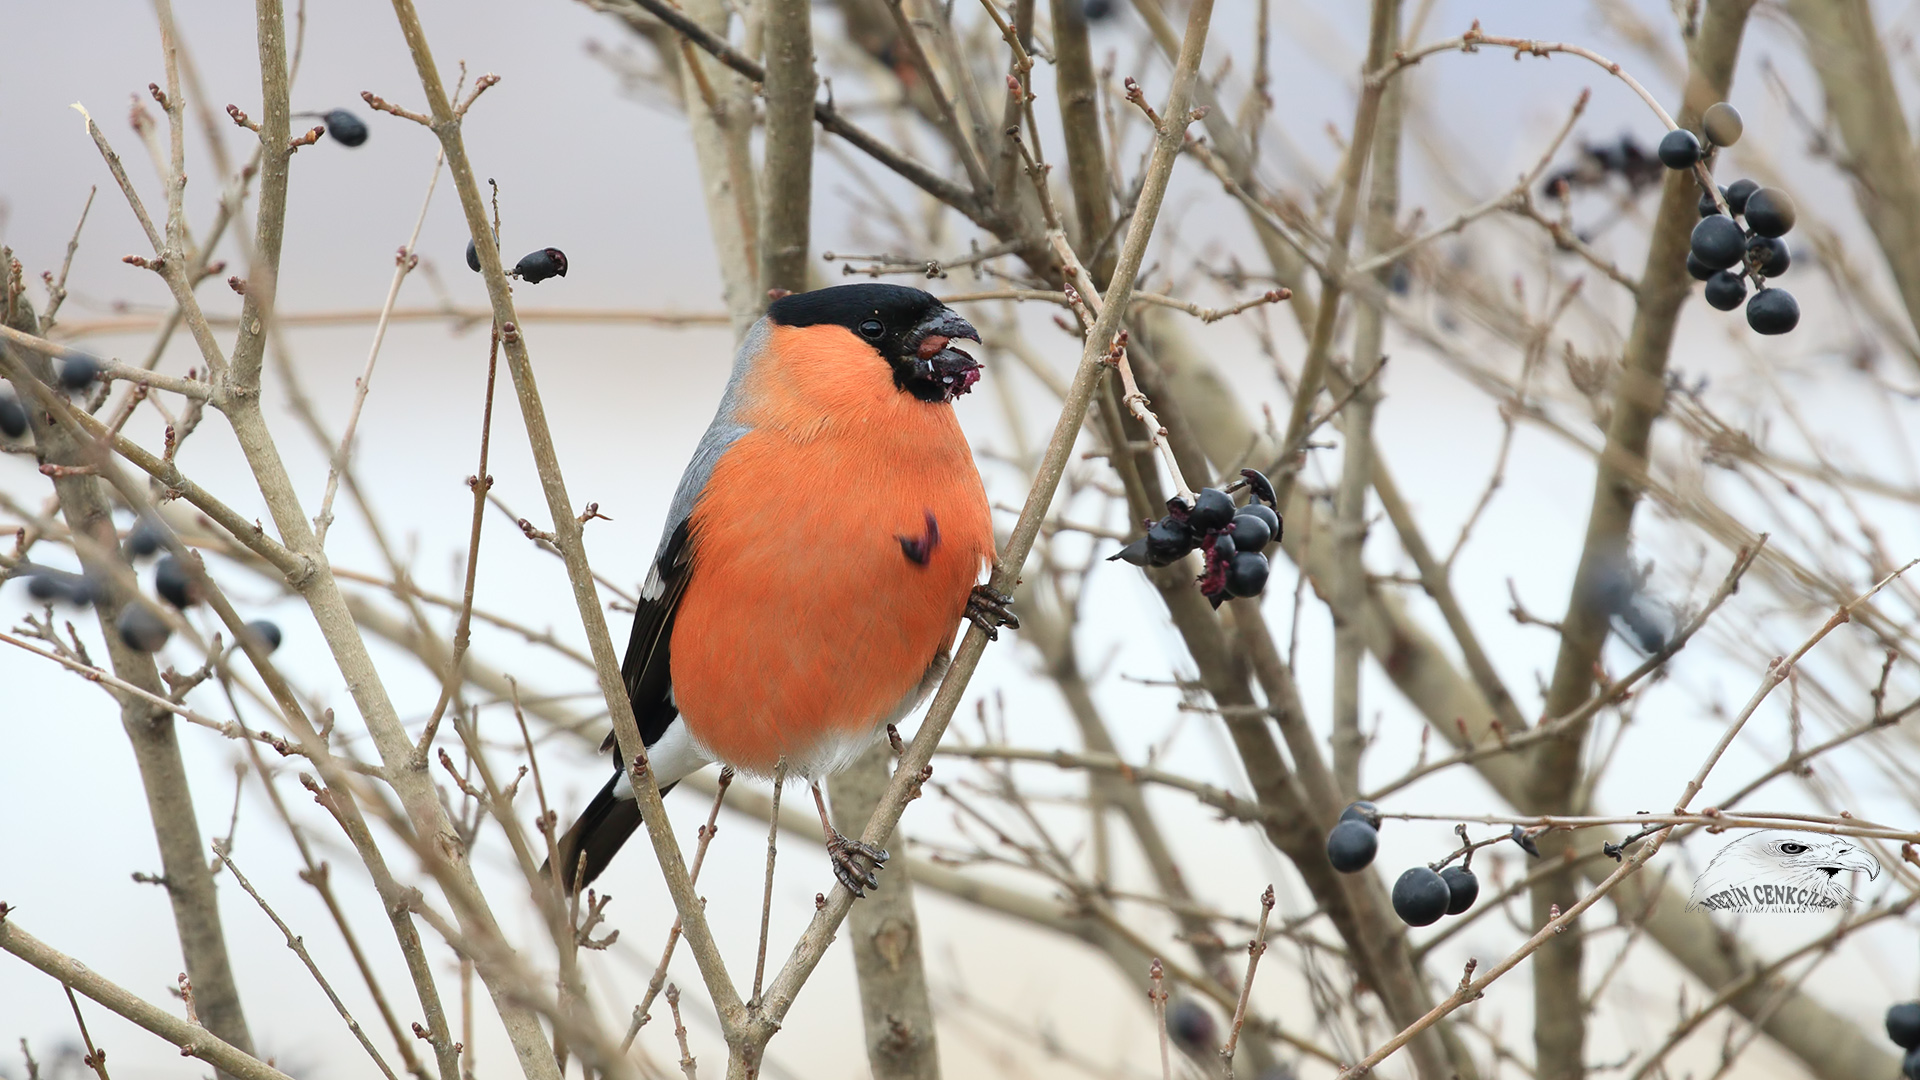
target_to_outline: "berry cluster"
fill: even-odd
[[[1242,479],[1224,489],[1202,488],[1191,506],[1178,497],[1168,500],[1168,515],[1147,524],[1147,534],[1108,558],[1141,566],[1164,567],[1175,563],[1197,549],[1203,553],[1205,563],[1199,579],[1200,589],[1216,607],[1230,598],[1259,596],[1264,589],[1271,571],[1264,549],[1281,538],[1282,525],[1272,484],[1258,470],[1242,469]],[[1230,493],[1243,488],[1251,493],[1247,505],[1237,508]]]
[[[1767,286],[1767,279],[1784,274],[1791,264],[1790,250],[1781,238],[1795,226],[1796,207],[1786,192],[1743,179],[1719,189],[1719,199],[1711,192],[1704,192],[1698,206],[1701,219],[1692,231],[1687,266],[1692,277],[1705,282],[1704,299],[1717,310],[1730,311],[1746,303],[1749,326],[1758,333],[1770,335],[1789,333],[1798,324],[1799,308],[1791,293]],[[1740,115],[1729,103],[1721,102],[1706,110],[1701,123],[1709,146],[1704,148],[1696,134],[1683,128],[1668,132],[1657,150],[1662,163],[1673,169],[1691,169],[1700,164],[1711,165],[1714,149],[1734,145],[1744,129]],[[1756,288],[1750,300],[1747,294],[1748,278]],[[1721,201],[1732,215],[1721,212]]]
[[[532,285],[556,276],[563,277],[567,276],[568,263],[565,255],[560,249],[549,247],[524,255],[509,272],[509,276],[517,277]],[[470,239],[466,249],[466,261],[471,270],[479,273],[481,266],[474,242]]]
[[[1906,1051],[1902,1066],[1902,1076],[1908,1080],[1920,1080],[1920,1001],[1895,1004],[1888,1009],[1884,1022],[1889,1038]]]
[[[111,590],[89,576],[33,565],[25,570],[28,595],[45,604],[60,602],[83,608],[111,600]],[[125,645],[143,652],[158,652],[170,638],[171,630],[166,620],[149,604],[136,599],[124,604],[115,618],[115,627]],[[199,583],[175,554],[162,554],[154,569],[154,592],[181,611],[203,600]],[[124,553],[131,564],[159,553],[167,541],[162,525],[142,518],[128,534]],[[279,647],[283,631],[271,620],[261,619],[246,623],[244,629],[270,653]]]
[[[1397,917],[1410,926],[1427,926],[1447,915],[1458,915],[1470,910],[1478,897],[1479,883],[1470,866],[1473,851],[1498,839],[1467,844],[1463,849],[1435,866],[1415,866],[1403,872],[1392,887],[1391,901]],[[1382,820],[1378,807],[1372,802],[1358,801],[1347,807],[1325,841],[1328,860],[1335,870],[1349,874],[1361,872],[1372,864],[1378,849],[1378,831]],[[1539,850],[1525,830],[1515,826],[1509,837],[1532,857],[1540,857]],[[1465,826],[1456,829],[1465,842]],[[1449,865],[1456,856],[1463,859],[1459,865]]]

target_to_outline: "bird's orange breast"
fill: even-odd
[[[751,429],[721,455],[690,518],[693,564],[675,622],[671,646],[674,699],[692,734],[721,760],[750,772],[770,773],[783,755],[798,772],[823,772],[911,702],[931,666],[950,649],[972,588],[994,551],[989,508],[971,453],[950,405],[924,403],[894,386],[888,365],[843,327],[773,327],[767,351],[744,377],[734,416]]]

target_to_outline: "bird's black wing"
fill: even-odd
[[[662,549],[642,589],[623,666],[622,673],[644,744],[650,747],[660,739],[678,714],[671,695],[670,646],[674,618],[689,577],[692,553],[688,520],[681,520]],[[611,731],[600,748],[616,755],[616,767],[622,767]]]
[[[671,694],[670,646],[674,619],[689,576],[692,552],[687,521],[683,519],[668,536],[642,589],[622,673],[644,744],[649,747],[658,742],[678,716]],[[637,799],[618,795],[624,770],[614,733],[609,732],[600,749],[614,757],[615,773],[556,844],[564,889],[583,887],[597,878],[641,822]]]

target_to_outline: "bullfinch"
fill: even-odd
[[[745,774],[771,777],[780,766],[810,782],[837,878],[858,897],[888,853],[840,835],[829,822],[818,782],[857,757],[887,726],[908,714],[942,679],[961,620],[1017,627],[1004,597],[976,584],[995,549],[985,490],[951,403],[979,378],[979,364],[952,342],[980,339],[973,326],[924,290],[879,283],[841,286],[777,298],[740,343],[720,406],[677,487],[636,614],[622,673],[660,790],[716,760]],[[594,880],[640,823],[638,804],[611,733],[601,749],[614,755],[616,771],[557,844],[564,880],[572,889]]]

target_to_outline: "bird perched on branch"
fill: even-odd
[[[978,362],[951,343],[980,338],[971,324],[927,292],[889,284],[858,284],[782,296],[742,340],[721,405],[679,483],[636,614],[622,673],[660,790],[714,761],[760,777],[784,770],[810,781],[837,878],[858,897],[888,853],[839,834],[829,821],[818,783],[857,757],[887,725],[904,717],[942,678],[963,617],[987,629],[1016,625],[1006,598],[976,583],[995,550],[985,490],[951,404],[979,378]],[[617,771],[557,844],[563,881],[573,889],[595,880],[641,821],[628,769],[610,733],[602,749],[613,754]]]

